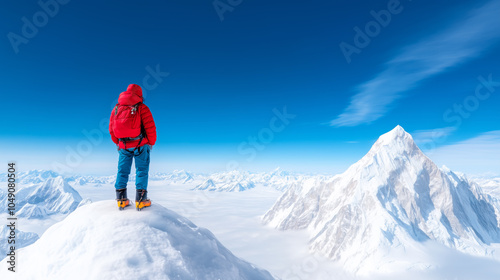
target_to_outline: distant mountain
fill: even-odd
[[[27,171],[17,172],[16,182],[25,186],[43,183],[49,179],[51,179],[59,177],[63,177],[66,182],[77,185],[84,185],[89,184],[98,185],[114,183],[116,179],[116,175],[108,176],[101,176],[79,175],[62,175],[50,170],[31,170]],[[0,176],[0,182],[4,182],[7,181],[7,177],[5,173],[1,173]]]
[[[292,185],[309,178],[315,177],[319,179],[320,178],[324,179],[328,176],[319,175],[313,176],[314,175],[297,174],[285,171],[279,167],[269,173],[261,173],[251,174],[250,179],[256,184],[262,185],[264,186],[273,188],[280,191],[284,191],[288,189]]]
[[[281,191],[288,189],[291,186],[301,181],[311,178],[324,179],[329,178],[329,176],[319,175],[312,176],[314,175],[295,174],[287,172],[279,168],[278,168],[270,172],[252,173],[236,170],[211,174],[201,183],[196,186],[193,190],[204,190],[222,192],[239,192],[249,190],[254,188],[257,186],[262,186],[272,188]]]
[[[162,181],[168,184],[177,184],[196,185],[193,189],[200,190],[231,192],[239,192],[251,189],[257,186],[269,187],[281,191],[288,189],[291,185],[303,180],[313,177],[322,178],[326,178],[329,176],[316,176],[291,173],[278,168],[270,172],[252,173],[240,171],[232,171],[215,173],[208,175],[192,173],[184,170],[175,170],[171,172],[150,173],[149,177],[150,181]],[[100,187],[104,185],[114,184],[116,180],[116,175],[104,176],[80,175],[60,175],[56,172],[43,170],[33,170],[25,172],[18,173],[18,182],[24,185],[33,185],[42,183],[52,178],[63,177],[65,181],[73,187],[86,186]],[[129,182],[135,182],[135,174],[131,174],[129,178]],[[0,181],[6,181],[6,174],[0,174]],[[2,197],[0,192],[0,198]]]
[[[15,232],[16,233],[15,244],[16,249],[24,247],[34,243],[40,237],[36,233],[30,232],[26,232],[16,229]],[[0,247],[0,256],[6,256],[7,252],[7,248],[9,248],[8,239],[10,235],[10,228],[4,225],[0,229],[0,244],[2,244]],[[7,277],[1,279],[12,279]],[[7,271],[7,269],[4,270]]]
[[[201,190],[214,191],[218,191],[217,187],[213,180],[211,179],[207,179],[206,181],[201,184],[195,187],[197,188],[194,189]]]
[[[53,213],[44,206],[42,205],[36,205],[28,203],[27,203],[16,213],[18,218],[19,217],[30,219],[43,219]]]
[[[190,183],[199,178],[198,176],[184,170],[174,170],[173,172],[163,173],[149,173],[149,181],[165,181],[166,183],[183,184]],[[65,177],[66,181],[76,187],[77,186],[90,185],[94,186],[99,187],[106,184],[114,184],[116,180],[116,175],[106,176],[94,176],[88,175],[84,176],[80,175],[74,175],[72,176]],[[135,174],[131,174],[129,177],[129,182],[135,182]]]
[[[364,274],[383,268],[387,270],[408,268],[415,265],[405,261],[404,256],[419,246],[423,242],[432,240],[467,253],[478,255],[489,255],[488,245],[500,242],[500,213],[498,204],[475,184],[449,171],[440,170],[417,146],[410,135],[399,126],[380,137],[364,157],[341,174],[324,181],[316,181],[306,180],[294,185],[283,194],[263,218],[263,222],[282,230],[307,229],[310,233],[310,249],[339,262],[348,270]]]
[[[116,180],[116,175],[108,176],[94,176],[86,175],[88,176],[76,175],[72,175],[74,176],[69,176],[65,177],[66,182],[73,184],[74,186],[93,185],[97,187],[101,186],[105,184],[113,184]]]
[[[171,173],[156,173],[150,174],[150,180],[161,181],[167,181],[171,183],[179,183],[184,184],[194,181],[197,176],[191,173],[184,170],[175,170]]]
[[[67,183],[62,176],[52,178],[48,178],[42,183],[20,187],[17,191],[16,196],[16,208],[19,209],[19,214],[24,216],[30,214],[40,215],[54,213],[66,214],[75,210],[82,200],[82,199],[78,192]],[[7,211],[7,207],[8,201],[5,192],[0,200],[1,211]]]
[[[201,190],[216,191],[223,192],[221,191],[230,192],[239,192],[254,188],[256,184],[250,180],[250,176],[248,172],[242,172],[235,170],[233,171],[219,173],[215,173],[211,175],[202,183],[196,186],[193,190]]]
[[[217,240],[215,236],[208,230],[197,226],[187,219],[157,204],[140,212],[133,210],[116,211],[116,202],[110,200],[97,202],[77,209],[62,221],[49,228],[37,242],[18,251],[20,268],[16,273],[17,279],[181,279],[185,280],[196,279],[224,279],[263,280],[274,279],[271,274],[235,256]],[[11,279],[10,272],[4,267],[7,263],[5,259],[0,264],[0,279]]]
[[[485,192],[494,197],[498,200],[500,201],[500,177],[484,178],[486,177],[471,177],[471,180],[475,181],[484,191]]]
[[[59,174],[53,171],[47,170],[31,170],[29,171],[18,172],[17,174],[16,179],[17,184],[29,185],[33,184],[37,184],[45,182],[47,179],[54,178],[60,176]],[[4,182],[7,181],[7,176],[3,173],[1,174],[0,175],[0,182]]]

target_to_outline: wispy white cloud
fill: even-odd
[[[473,138],[460,142],[439,147],[429,151],[424,150],[425,153],[434,161],[439,165],[445,165],[454,171],[458,171],[470,174],[482,174],[486,173],[500,175],[500,130],[496,130],[485,133]]]
[[[415,142],[420,145],[430,143],[434,143],[438,144],[444,142],[447,137],[458,128],[454,127],[442,127],[444,128],[439,128],[427,130],[421,130],[415,131],[411,134]]]
[[[332,126],[354,126],[372,122],[385,115],[395,101],[402,97],[403,93],[415,87],[423,80],[480,55],[500,38],[500,1],[494,0],[469,13],[468,17],[454,24],[449,28],[415,44],[404,47],[399,55],[386,63],[386,68],[374,78],[358,86],[357,93],[353,96],[349,105],[337,118],[331,121]]]

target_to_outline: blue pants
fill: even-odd
[[[120,149],[119,154],[118,171],[115,186],[116,189],[122,189],[127,187],[128,178],[131,171],[131,167],[133,158],[135,158],[136,176],[136,189],[142,189],[146,190],[148,183],[148,177],[150,158],[150,146],[148,145],[137,148],[134,153],[135,148],[125,149]]]

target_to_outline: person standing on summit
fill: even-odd
[[[115,185],[117,202],[120,211],[129,206],[130,202],[127,197],[127,184],[133,159],[135,159],[136,175],[136,196],[135,200],[136,208],[139,211],[146,207],[151,206],[151,201],[147,196],[148,177],[150,160],[150,152],[157,139],[156,128],[150,109],[145,105],[141,87],[135,84],[130,84],[127,89],[119,95],[118,104],[113,108],[110,118],[109,130],[112,140],[117,146],[119,154],[118,171]]]

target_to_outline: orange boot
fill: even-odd
[[[130,201],[127,198],[127,189],[126,188],[122,189],[116,190],[117,203],[120,211],[124,209],[126,207],[130,205]]]
[[[136,205],[136,209],[137,211],[141,211],[143,208],[151,206],[151,200],[147,198],[147,191],[142,189],[137,189],[136,192],[136,202],[135,200]]]

